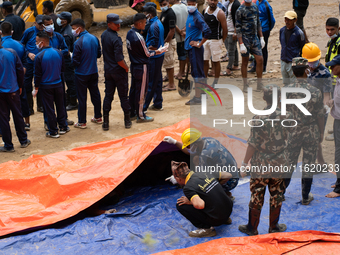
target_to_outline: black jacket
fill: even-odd
[[[238,0],[234,0],[233,5],[231,9],[231,13],[234,26],[235,26],[236,20],[236,12],[237,10],[240,6],[240,2]],[[229,6],[230,2],[226,8],[227,8],[227,11]]]

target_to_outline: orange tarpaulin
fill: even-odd
[[[115,188],[141,164],[144,160],[161,142],[165,136],[169,135],[179,140],[183,131],[191,125],[189,118],[172,126],[148,131],[125,138],[97,143],[44,156],[33,155],[29,158],[18,162],[10,161],[6,163],[0,164],[0,236],[35,227],[48,225],[70,217],[87,208],[105,196]],[[215,137],[232,153],[239,164],[242,160],[245,152],[245,144],[237,140],[229,138],[223,133],[197,123],[193,125],[201,131],[203,136]]]
[[[230,254],[246,255],[253,254],[260,254],[264,255],[281,254],[291,252],[287,254],[339,254],[340,246],[340,235],[338,234],[329,233],[318,231],[307,230],[307,231],[288,232],[262,235],[247,237],[243,237],[223,238],[196,245],[188,248],[168,251],[156,253],[160,255],[179,255],[183,254],[190,255],[207,254],[211,255]]]

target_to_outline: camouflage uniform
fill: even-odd
[[[302,176],[302,195],[303,199],[308,199],[308,195],[310,191],[313,179],[313,174],[304,166],[307,164],[315,164],[320,135],[318,123],[318,119],[324,117],[324,108],[322,98],[322,94],[319,89],[307,83],[307,81],[303,79],[299,79],[293,84],[286,86],[292,88],[297,87],[309,90],[311,94],[311,98],[308,102],[303,104],[304,106],[312,115],[307,116],[299,109],[294,105],[287,105],[287,109],[293,114],[294,118],[297,122],[297,126],[295,127],[293,132],[288,135],[288,157],[290,166],[295,167],[298,161],[301,149],[303,149]],[[307,60],[299,57],[293,59],[292,66],[307,66]],[[287,99],[293,99],[304,98],[306,95],[299,93],[291,93],[287,94]],[[290,182],[290,178],[285,180],[287,188]]]
[[[201,138],[204,143],[203,150],[199,153],[198,151],[199,157],[199,166],[203,169],[207,169],[208,166],[215,166],[226,167],[230,166],[230,170],[233,166],[237,171],[227,171],[232,174],[232,178],[226,183],[222,185],[225,191],[227,192],[235,188],[238,184],[239,176],[237,166],[237,162],[229,151],[217,140],[213,138],[209,137],[204,137],[206,138]]]
[[[247,53],[241,55],[245,57],[249,56],[249,52],[255,55],[262,56],[262,49],[260,41],[258,37],[258,32],[262,30],[260,21],[259,16],[259,12],[258,8],[256,4],[252,3],[252,5],[250,6],[241,5],[236,12],[236,16],[235,25],[236,31],[238,38],[242,37],[243,43],[247,49]]]
[[[288,112],[286,116],[281,116],[281,108],[277,108],[272,114],[268,115],[254,116],[253,119],[257,119],[260,121],[254,121],[251,126],[259,126],[257,127],[252,127],[250,136],[247,143],[256,149],[251,159],[251,163],[252,169],[250,182],[251,198],[249,205],[251,209],[261,210],[263,205],[266,186],[268,186],[271,197],[270,198],[270,206],[274,208],[281,207],[285,188],[283,178],[283,168],[284,166],[288,167],[287,150],[286,152],[287,145],[286,143],[288,135],[292,128],[290,127],[284,127],[280,124],[282,120],[288,119],[292,119],[292,114]],[[264,86],[264,93],[265,97],[271,97],[273,85]],[[270,167],[276,167],[277,171],[266,171]],[[265,121],[268,119],[276,119],[280,121]],[[264,166],[268,167],[264,172],[263,166]],[[266,107],[265,110],[269,109],[271,107]],[[256,171],[254,171],[254,167],[257,167]],[[284,125],[290,125],[288,122]]]

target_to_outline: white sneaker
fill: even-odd
[[[212,227],[208,229],[198,229],[190,232],[189,235],[191,237],[211,237],[216,236],[216,230]]]

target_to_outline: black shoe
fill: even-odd
[[[43,107],[37,107],[37,111],[43,113],[44,112]]]
[[[309,192],[308,197],[307,199],[302,199],[301,203],[303,204],[301,205],[309,205],[312,200],[314,199],[312,193],[310,193]]]
[[[59,132],[60,136],[61,135],[65,134],[70,131],[70,128],[68,127],[65,129],[60,129]]]
[[[26,131],[30,131],[30,124],[29,123],[25,123],[25,129]]]
[[[68,111],[77,110],[78,108],[78,103],[74,105],[73,104],[69,104],[66,106],[66,110]]]
[[[109,112],[105,111],[103,113],[103,121],[102,128],[104,131],[108,131],[109,129]]]
[[[127,129],[131,128],[132,124],[130,117],[130,116],[129,112],[128,114],[124,114],[124,120],[125,128]]]
[[[66,121],[68,125],[69,126],[74,125],[74,121],[67,119],[66,120]]]
[[[51,134],[50,132],[47,132],[46,135],[46,137],[54,138],[58,138],[61,136],[57,133],[55,134]]]
[[[15,152],[14,148],[8,149],[3,146],[1,147],[0,148],[0,152]]]
[[[201,98],[195,97],[195,96],[187,102],[186,101],[185,105],[201,105]]]
[[[28,147],[31,143],[32,142],[28,139],[27,138],[27,142],[20,145],[22,146],[19,147],[24,148]]]

